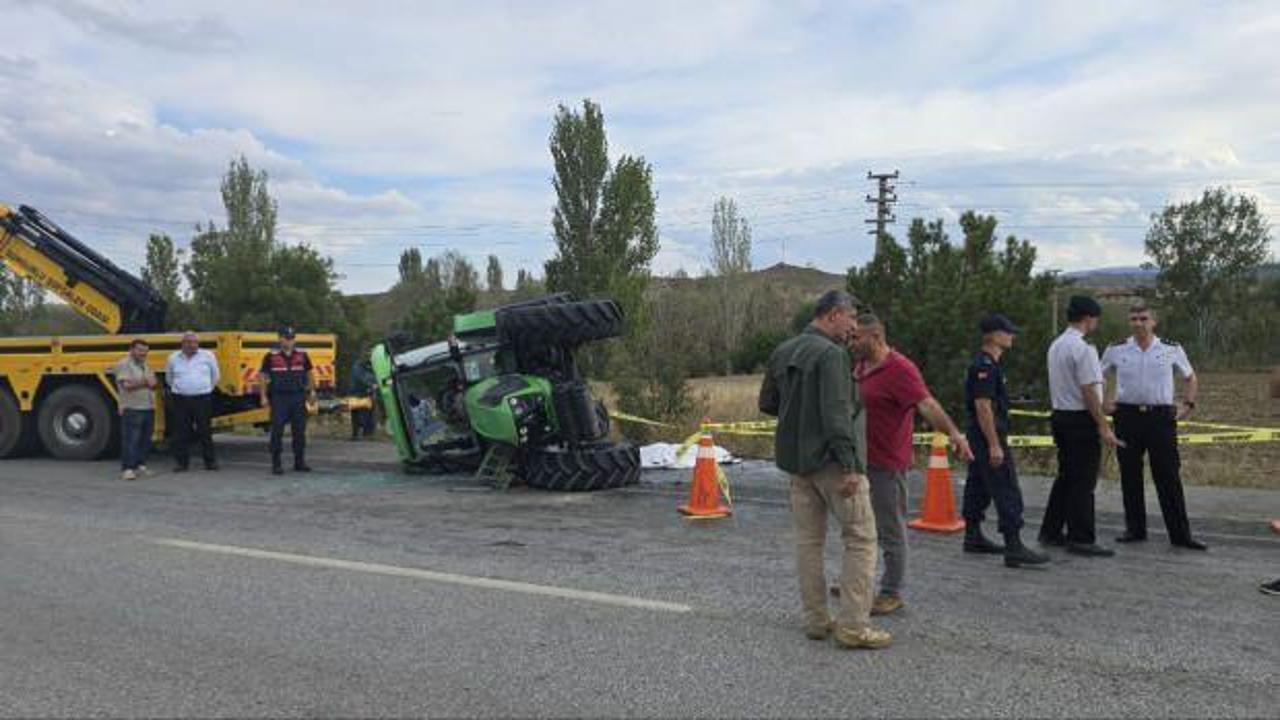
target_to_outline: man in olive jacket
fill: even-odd
[[[812,322],[801,334],[778,347],[771,356],[759,396],[760,411],[778,418],[775,440],[776,465],[791,476],[791,502],[796,541],[796,562],[808,638],[824,641],[835,628],[835,641],[844,648],[887,648],[892,636],[870,626],[877,538],[865,472],[865,436],[856,430],[855,416],[860,416],[845,342],[854,325],[856,300],[846,292],[828,291],[817,301]],[[840,609],[834,625],[828,610],[823,558],[828,512],[839,522],[843,551],[840,584]]]

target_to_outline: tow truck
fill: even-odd
[[[14,209],[0,203],[0,263],[19,276],[51,292],[105,331],[100,335],[0,338],[0,459],[43,451],[60,460],[91,460],[114,452],[118,447],[119,419],[116,387],[109,370],[127,353],[132,340],[139,337],[150,345],[149,366],[162,378],[167,357],[180,348],[181,333],[166,331],[167,304],[154,288],[99,254],[33,208],[24,205]],[[224,431],[238,426],[260,426],[270,421],[267,410],[259,407],[257,368],[278,340],[273,332],[224,331],[198,333],[200,346],[215,355],[222,377],[214,392],[213,428]],[[317,389],[322,397],[332,397],[335,387],[336,336],[329,334],[298,334],[297,345],[309,352],[315,368]],[[157,412],[155,438],[165,437],[165,412]],[[157,390],[157,408],[164,408],[162,390]]]

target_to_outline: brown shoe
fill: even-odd
[[[805,633],[806,637],[815,641],[822,641],[827,639],[831,634],[834,628],[834,621],[829,620],[823,625],[811,625],[806,628]]]
[[[843,649],[881,649],[889,647],[892,643],[892,637],[890,633],[867,626],[861,629],[843,628],[838,629],[835,634],[835,643]]]
[[[885,615],[892,613],[904,607],[904,603],[901,598],[895,595],[879,595],[874,600],[870,614],[874,616]]]

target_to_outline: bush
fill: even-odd
[[[780,329],[762,331],[750,336],[732,358],[733,371],[738,374],[749,374],[759,372],[767,363],[770,356],[776,347],[792,336],[788,331]]]

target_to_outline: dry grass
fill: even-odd
[[[1211,446],[1191,445],[1182,447],[1183,475],[1187,483],[1222,486],[1280,488],[1280,443]],[[1204,373],[1196,420],[1250,426],[1280,426],[1276,402],[1270,399],[1270,376],[1265,373]],[[755,410],[760,375],[697,379],[692,382],[695,392],[705,398],[711,419],[723,422],[765,419]],[[772,440],[767,437],[744,437],[721,435],[716,440],[737,454],[747,457],[767,458],[772,456]],[[1052,472],[1055,465],[1052,449],[1019,450],[1021,467],[1030,474]],[[1028,421],[1025,425],[1015,427],[1015,433],[1048,434],[1047,422]],[[1104,464],[1104,477],[1118,478],[1114,456],[1109,453]],[[670,440],[691,432],[691,428],[670,432]],[[608,388],[600,388],[604,397],[609,398]]]
[[[1280,489],[1280,443],[1216,446],[1192,445],[1182,447],[1183,475],[1187,483],[1222,486],[1256,487]],[[1196,420],[1250,426],[1280,426],[1280,401],[1270,400],[1269,375],[1265,373],[1223,373],[1203,372]],[[767,419],[756,410],[760,375],[696,379],[691,382],[695,393],[703,402],[711,419],[721,422],[744,421]],[[742,457],[767,458],[772,456],[772,437],[719,435],[716,441]],[[1039,474],[1053,473],[1056,464],[1053,449],[1019,449],[1019,462],[1023,472]],[[312,432],[319,436],[340,437],[349,435],[349,420],[345,414],[312,420]],[[1048,434],[1047,421],[1015,420],[1015,432],[1022,434]],[[678,442],[696,429],[692,420],[688,426],[660,433],[661,439]],[[615,404],[612,389],[605,383],[592,383],[593,391],[611,407]],[[1111,480],[1118,477],[1114,456],[1108,453],[1104,463],[1103,475]],[[374,439],[386,442],[386,437],[380,427]],[[923,450],[917,464],[923,466]]]

